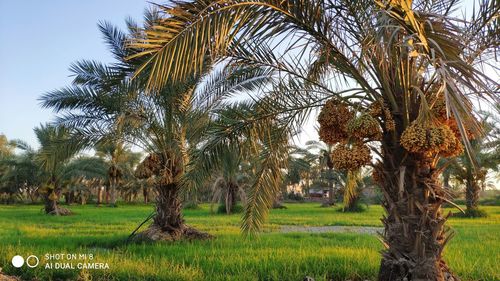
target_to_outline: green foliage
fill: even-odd
[[[473,218],[488,217],[487,212],[481,209],[475,208],[471,209],[467,209],[463,211],[465,212],[457,212],[452,215],[454,216],[464,218]]]
[[[199,203],[191,201],[187,202],[186,202],[182,204],[182,208],[186,210],[197,210],[201,209],[201,207]]]
[[[237,214],[242,213],[244,212],[244,208],[242,205],[238,204],[237,204],[233,206],[231,210],[231,213]],[[226,205],[224,204],[220,204],[217,209],[217,213],[220,214],[226,214]]]
[[[497,195],[497,196],[489,198],[485,198],[481,200],[480,201],[480,205],[487,206],[500,206],[500,195]]]
[[[361,203],[362,202],[357,201],[349,207],[344,207],[337,209],[337,211],[342,212],[352,212],[356,213],[363,212],[367,211],[368,207],[368,205]]]
[[[290,192],[285,195],[285,200],[289,200],[297,202],[301,202],[305,201],[305,199],[300,193]]]

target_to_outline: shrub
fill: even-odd
[[[289,192],[291,193],[286,194],[285,198],[288,200],[300,202],[304,202],[305,200],[305,198],[299,193]]]
[[[237,204],[231,209],[231,213],[242,213],[244,210],[243,206],[239,204]],[[219,214],[226,214],[226,208],[225,204],[220,204],[217,210],[218,215]]]
[[[348,208],[344,208],[344,207],[338,209],[337,211],[342,212],[363,212],[367,211],[368,207],[369,206],[360,202],[356,202],[356,203],[352,205],[352,206]]]
[[[191,201],[189,202],[187,202],[183,204],[183,209],[190,210],[196,210],[201,209],[201,208],[198,203]]]
[[[452,214],[456,217],[467,218],[473,218],[486,217],[488,216],[486,212],[484,210],[476,209],[467,209],[466,208],[465,213],[460,212]]]

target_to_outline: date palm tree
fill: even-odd
[[[318,155],[317,159],[320,167],[321,172],[320,176],[326,180],[328,184],[328,200],[322,204],[324,206],[331,206],[335,205],[335,185],[341,183],[342,173],[334,169],[333,163],[331,157],[333,147],[331,145],[327,144],[317,141],[308,141],[306,144],[308,150],[318,150]]]
[[[37,164],[43,172],[43,182],[41,186],[38,190],[43,196],[45,204],[45,213],[53,215],[69,215],[70,211],[57,205],[63,186],[63,177],[65,170],[65,166],[81,149],[80,144],[72,140],[70,130],[66,127],[62,126],[44,125],[34,128],[35,134],[41,147],[36,151],[35,160]]]
[[[63,189],[68,203],[74,203],[77,199],[83,206],[86,202],[91,193],[91,186],[97,182],[104,182],[107,178],[107,166],[105,162],[102,158],[81,156],[70,160],[63,168],[60,176],[62,189]]]
[[[225,206],[226,214],[231,214],[237,204],[238,196],[245,206],[246,202],[246,196],[244,187],[246,186],[249,180],[249,175],[245,172],[244,160],[235,145],[229,145],[225,147],[221,153],[222,159],[222,164],[220,169],[214,175],[215,179],[212,186],[212,192],[213,194],[212,203],[216,203],[220,202]]]
[[[110,206],[116,207],[117,195],[117,190],[121,181],[127,176],[126,173],[131,176],[133,168],[137,165],[140,159],[140,154],[132,152],[125,145],[119,138],[114,137],[105,139],[96,145],[96,155],[106,161],[108,168],[108,172],[107,183],[109,187]]]
[[[312,108],[322,107],[323,139],[336,146],[337,165],[346,169],[354,169],[370,162],[370,152],[378,154],[380,160],[375,169],[384,198],[384,250],[378,280],[457,280],[442,258],[443,248],[450,237],[441,206],[448,198],[438,179],[441,170],[436,167],[438,158],[455,156],[461,149],[460,139],[472,159],[469,139],[482,131],[475,118],[471,97],[477,97],[484,102],[498,101],[498,83],[480,70],[482,66],[496,68],[490,62],[495,59],[498,51],[498,1],[481,1],[471,18],[462,20],[453,16],[459,1],[447,0],[356,0],[292,0],[288,1],[266,0],[251,1],[239,0],[216,0],[175,1],[172,5],[162,6],[163,18],[129,43],[130,48],[139,51],[128,59],[146,58],[136,72],[136,77],[147,76],[147,89],[154,92],[173,80],[181,80],[203,70],[205,56],[208,51],[212,61],[231,67],[243,65],[270,69],[273,82],[254,96],[258,105],[251,117],[219,132],[228,135],[265,123],[273,116],[276,123],[291,128],[298,128]],[[257,230],[262,223],[277,183],[280,155],[278,146],[273,145],[265,163],[271,164],[250,193],[243,224],[245,230]],[[266,135],[262,128],[253,133],[256,137]]]
[[[484,216],[487,214],[479,210],[479,197],[480,191],[484,189],[487,181],[486,175],[491,171],[498,172],[500,161],[500,148],[499,143],[500,129],[498,126],[498,118],[494,118],[490,121],[491,114],[487,114],[483,121],[486,136],[483,138],[471,140],[471,147],[474,153],[478,166],[474,165],[470,158],[463,154],[451,161],[447,169],[451,177],[461,184],[465,185],[466,208],[464,216],[472,217]]]
[[[187,77],[180,82],[173,81],[151,93],[146,91],[142,79],[130,79],[140,60],[125,59],[138,51],[124,48],[128,36],[137,35],[139,28],[135,23],[128,21],[128,35],[106,23],[99,25],[116,59],[115,63],[107,65],[92,61],[81,61],[73,65],[70,70],[75,74],[74,85],[45,94],[41,99],[43,106],[53,109],[60,114],[56,122],[74,129],[77,135],[84,143],[95,144],[110,136],[114,136],[121,141],[142,148],[149,155],[137,166],[135,174],[140,178],[147,179],[154,184],[157,194],[155,212],[150,227],[136,237],[137,239],[158,240],[176,240],[184,238],[206,238],[210,236],[185,225],[181,210],[181,202],[179,196],[181,192],[181,180],[190,161],[190,150],[195,148],[209,119],[206,109],[218,99],[213,96],[221,96],[231,92],[230,83],[238,85],[237,89],[247,88],[233,78],[233,72],[217,72],[210,76],[200,73]],[[146,26],[152,26],[157,19],[155,11],[148,11]],[[220,80],[226,81],[222,88],[217,81]],[[205,64],[205,68],[209,70],[210,66]],[[205,83],[201,86],[202,79]]]
[[[26,143],[19,140],[7,142],[8,146],[8,153],[4,153],[0,158],[0,189],[4,192],[12,195],[17,194],[21,194],[25,191],[32,203],[34,203],[38,195],[36,191],[41,184],[43,173],[35,161],[36,151]],[[14,154],[14,150],[16,147],[20,149],[22,153]]]

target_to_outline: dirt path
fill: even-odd
[[[358,226],[300,226],[286,225],[282,225],[280,231],[280,232],[285,233],[296,232],[319,233],[326,233],[330,232],[339,233],[351,233],[370,234],[374,235],[378,233],[383,231],[382,227]]]

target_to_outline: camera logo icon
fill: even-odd
[[[26,262],[26,265],[30,268],[34,268],[38,266],[39,264],[39,260],[37,256],[33,255],[28,256],[25,261],[23,257],[19,255],[15,255],[12,259],[12,265],[16,268],[21,268]]]
[[[23,257],[19,255],[15,255],[12,259],[12,264],[15,268],[19,268],[23,266],[25,261]]]

